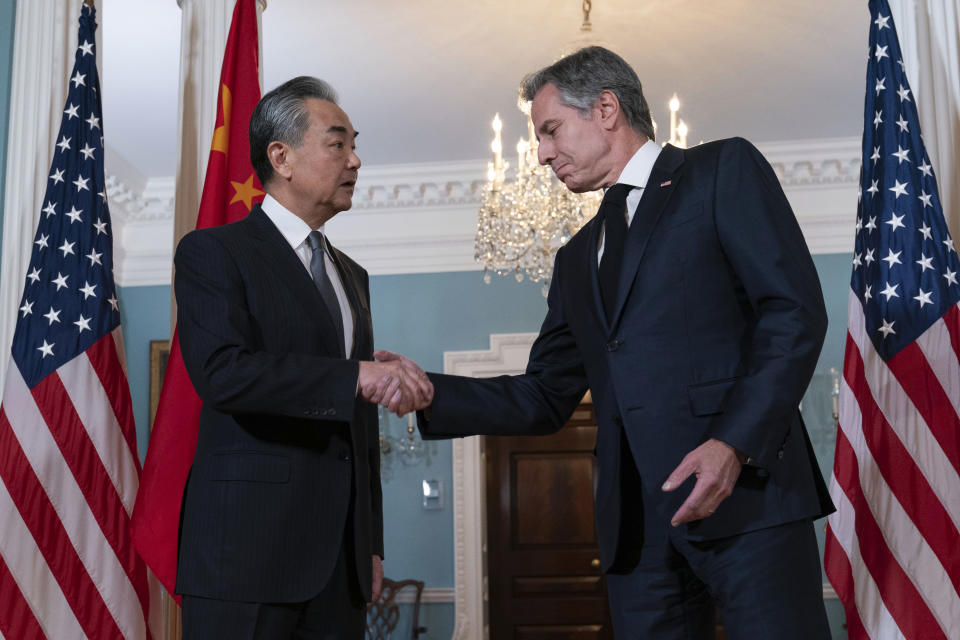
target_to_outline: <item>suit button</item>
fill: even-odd
[[[328,410],[326,409],[322,409],[318,411],[321,416],[327,416],[328,414]]]
[[[615,351],[622,345],[622,341],[618,339],[614,339],[606,344],[606,349],[609,353]]]
[[[778,451],[777,455],[778,459],[782,459],[784,455],[784,451],[782,449]]]
[[[339,459],[344,462],[349,462],[351,461],[351,457],[350,455],[346,453],[342,453],[341,455],[340,453]]]
[[[336,415],[336,413],[335,409],[331,409],[333,408],[327,410],[327,415],[332,416]]]

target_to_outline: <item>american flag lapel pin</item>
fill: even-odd
[[[661,183],[660,185],[661,189],[663,187],[669,186],[671,184],[672,180],[668,180],[666,181]]]

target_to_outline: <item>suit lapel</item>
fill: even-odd
[[[679,170],[683,162],[683,151],[669,144],[663,148],[654,165],[629,229],[625,246],[622,270],[620,275],[615,312],[609,323],[609,330],[615,330],[636,276],[637,271],[651,236],[669,199],[674,192],[682,174]],[[599,293],[599,284],[595,288]]]
[[[291,288],[296,298],[305,304],[312,317],[321,319],[326,325],[323,332],[324,338],[331,350],[343,354],[344,346],[336,338],[337,330],[332,316],[310,275],[291,246],[258,204],[251,211],[248,218],[255,232],[261,240],[256,246],[264,262],[278,273],[281,280]]]

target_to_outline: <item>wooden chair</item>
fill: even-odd
[[[367,604],[367,617],[366,640],[390,640],[400,620],[400,608],[396,600],[397,594],[406,587],[415,587],[415,596],[412,604],[411,635],[400,635],[397,640],[403,640],[408,637],[414,640],[418,640],[421,634],[426,632],[426,627],[419,626],[419,610],[425,582],[414,580],[405,580],[395,581],[384,577],[382,590],[379,600]]]

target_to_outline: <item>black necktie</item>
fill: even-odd
[[[635,186],[619,183],[609,188],[604,196],[597,215],[604,223],[604,249],[599,268],[599,279],[601,295],[608,321],[612,321],[615,308],[617,292],[627,231],[626,212],[626,197]]]
[[[322,233],[315,230],[308,235],[307,242],[312,251],[310,266],[315,284],[333,319],[337,332],[337,338],[342,354],[345,349],[344,329],[341,308],[330,278],[326,270],[325,259],[324,255],[326,242]]]

